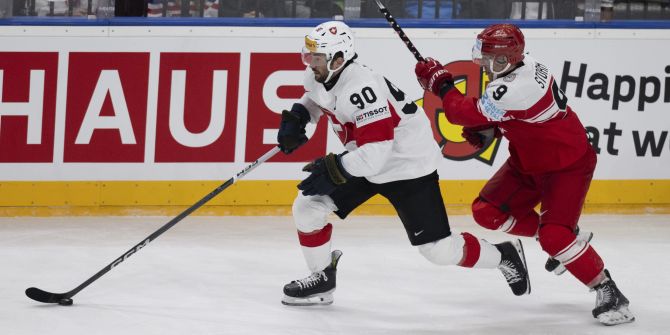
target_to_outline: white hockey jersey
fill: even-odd
[[[382,183],[417,178],[435,171],[442,157],[437,144],[433,138],[430,122],[422,108],[416,105],[412,99],[385,78],[366,67],[354,61],[343,69],[335,85],[329,90],[315,80],[313,73],[308,67],[305,72],[304,87],[306,91],[300,101],[311,113],[311,122],[316,123],[322,115],[326,115],[335,131],[349,153],[342,157],[342,164],[345,170],[353,176],[364,177],[373,183]]]

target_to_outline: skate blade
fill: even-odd
[[[610,326],[633,322],[635,319],[634,315],[630,312],[627,306],[623,306],[617,310],[608,311],[600,314],[597,318],[599,322],[605,325]]]
[[[332,304],[334,300],[333,298],[332,291],[318,294],[306,297],[292,297],[285,295],[282,300],[282,304],[289,306],[307,306],[324,305],[328,305]]]
[[[527,295],[531,293],[531,286],[529,277],[529,273],[527,265],[524,251],[521,240],[517,239],[512,241],[512,243],[516,249],[523,263],[524,267],[526,270],[526,276],[527,288],[525,292],[520,295]]]

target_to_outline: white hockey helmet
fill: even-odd
[[[305,44],[302,50],[302,60],[304,64],[309,66],[312,61],[312,56],[316,54],[322,54],[327,62],[329,74],[326,81],[330,80],[334,72],[339,69],[331,69],[333,58],[340,51],[345,62],[354,58],[355,54],[354,41],[354,37],[351,28],[341,21],[329,21],[316,26],[305,38]]]

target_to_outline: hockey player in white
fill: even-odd
[[[283,111],[278,137],[279,148],[288,155],[308,140],[304,133],[307,122],[317,123],[324,114],[348,151],[337,154],[331,153],[305,166],[303,170],[311,174],[297,186],[301,191],[293,203],[293,214],[301,247],[311,276],[285,284],[283,303],[289,305],[329,304],[333,302],[337,264],[342,253],[338,250],[331,251],[332,225],[326,221],[329,214],[334,213],[343,219],[354,209],[376,194],[380,194],[389,200],[396,210],[406,230],[409,240],[427,260],[436,264],[481,268],[500,269],[516,296],[531,293],[521,241],[517,240],[493,245],[468,233],[452,234],[438,183],[437,166],[441,158],[438,147],[433,138],[429,121],[422,109],[388,80],[356,61],[353,32],[343,22],[331,21],[319,25],[306,37],[302,55],[306,67],[304,83],[306,94],[288,111]]]

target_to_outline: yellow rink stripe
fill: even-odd
[[[220,185],[220,181],[120,181],[74,182],[54,181],[50,182],[0,182],[0,216],[51,216],[74,215],[173,215],[190,206]],[[585,207],[586,213],[670,213],[670,180],[597,180],[592,183]],[[297,181],[246,181],[242,180],[225,190],[193,215],[290,215],[291,204],[297,193]],[[486,181],[440,181],[445,201],[450,214],[467,214],[471,203]],[[394,210],[385,199],[376,196],[359,208],[354,214],[367,215],[394,215]]]

